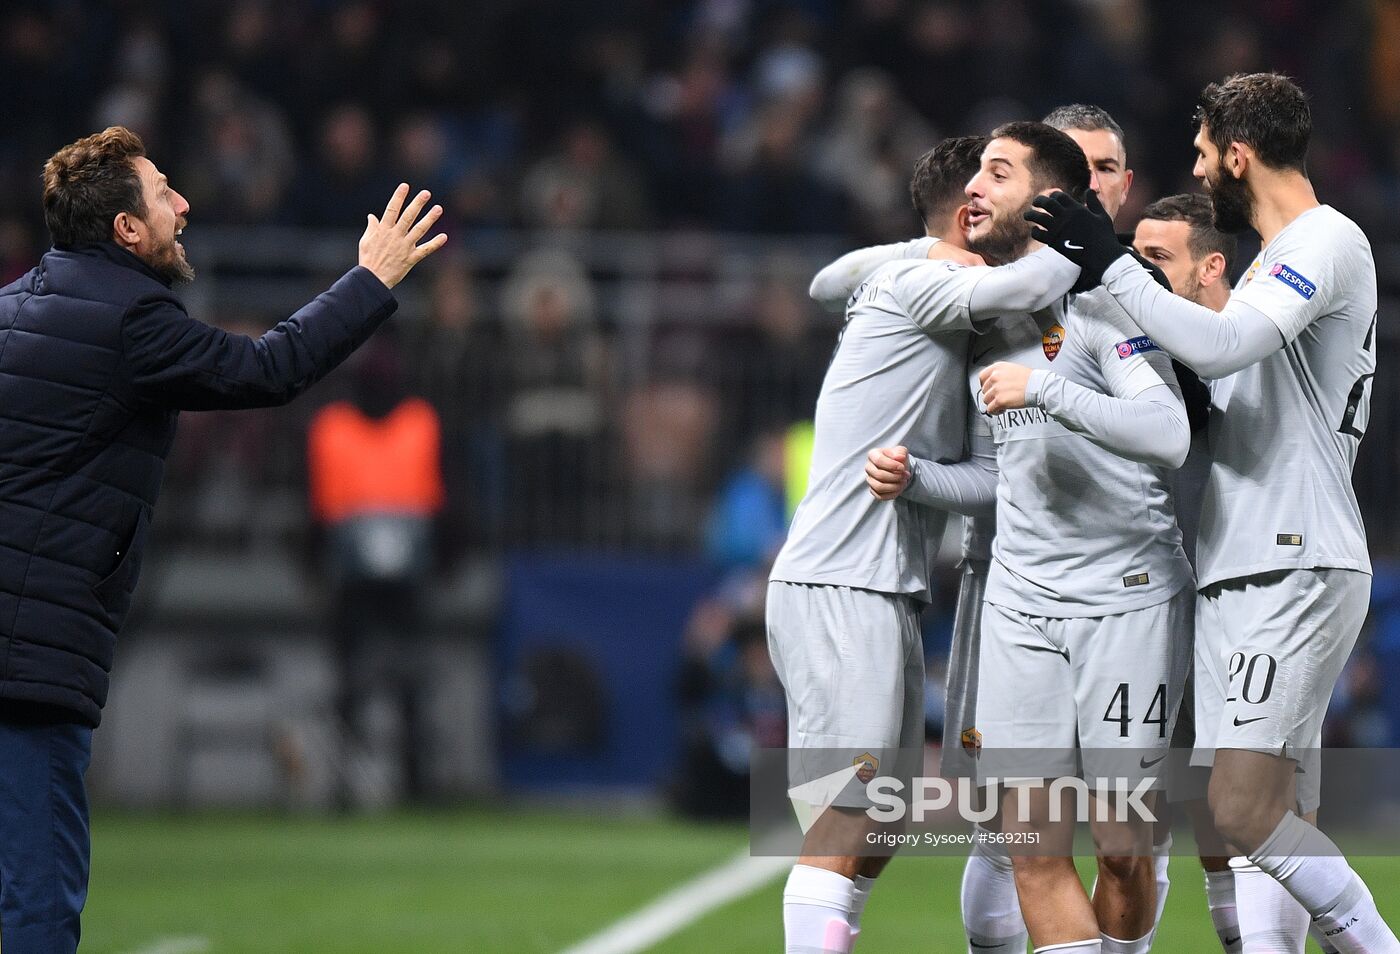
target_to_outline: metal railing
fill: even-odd
[[[411,341],[431,322],[436,274],[453,268],[470,272],[480,334],[471,346],[485,351],[451,392],[435,396],[454,436],[446,448],[449,477],[460,547],[479,552],[510,546],[569,546],[610,549],[689,550],[699,545],[710,500],[727,473],[744,463],[765,430],[808,416],[840,323],[807,301],[804,287],[815,270],[851,244],[838,236],[765,237],[711,233],[598,234],[491,231],[454,234],[448,248],[396,290],[402,306],[394,324]],[[336,388],[332,384],[297,405],[229,426],[244,439],[229,441],[219,428],[186,421],[168,484],[175,513],[163,523],[183,542],[294,544],[307,527],[302,457],[307,415]],[[358,233],[209,227],[191,230],[185,240],[200,277],[184,294],[193,315],[214,323],[265,327],[299,307],[354,262]],[[591,299],[588,339],[607,354],[598,380],[550,389],[548,375],[522,383],[513,367],[535,347],[508,302],[520,264],[545,249],[578,266]],[[1400,506],[1395,497],[1400,388],[1390,371],[1400,359],[1400,243],[1375,249],[1381,276],[1380,359],[1369,430],[1354,477],[1375,553],[1400,555]],[[519,420],[540,410],[575,422],[532,429]]]

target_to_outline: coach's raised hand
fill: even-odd
[[[1093,192],[1088,192],[1082,204],[1060,190],[1033,199],[1033,206],[1023,217],[1032,224],[1031,237],[1052,248],[1080,267],[1081,274],[1076,289],[1091,288],[1101,284],[1104,271],[1120,256],[1127,254],[1127,250],[1118,240],[1112,221]]]
[[[432,195],[427,190],[421,191],[405,209],[403,205],[409,193],[408,183],[402,183],[394,191],[380,219],[369,213],[366,229],[359,242],[359,264],[368,269],[388,287],[392,288],[400,282],[412,268],[446,243],[447,235],[440,233],[425,243],[418,244],[444,211],[440,205],[435,205],[423,215],[423,210]]]

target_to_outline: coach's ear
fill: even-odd
[[[133,215],[126,211],[121,211],[114,216],[112,233],[113,241],[119,246],[129,249],[139,245],[143,235],[138,228],[139,220]]]

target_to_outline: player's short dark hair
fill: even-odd
[[[1201,93],[1195,114],[1195,123],[1204,125],[1213,144],[1223,153],[1234,142],[1240,142],[1252,148],[1262,162],[1269,167],[1306,172],[1306,159],[1311,131],[1311,117],[1306,95],[1290,78],[1278,73],[1233,74],[1222,83],[1210,83]]]
[[[1092,131],[1107,130],[1117,137],[1120,144],[1125,144],[1125,139],[1123,129],[1106,110],[1099,106],[1087,104],[1072,104],[1058,107],[1045,116],[1044,123],[1062,131],[1073,129]]]
[[[927,231],[942,220],[965,201],[965,186],[976,174],[980,166],[981,154],[988,140],[979,136],[947,138],[916,160],[910,184],[910,191],[914,208]]]
[[[1078,144],[1064,132],[1043,122],[1017,121],[1001,125],[992,131],[991,139],[1007,138],[1026,146],[1030,151],[1029,166],[1037,193],[1051,187],[1061,189],[1081,201],[1089,189],[1091,179],[1087,158]]]
[[[1215,227],[1213,206],[1209,198],[1202,194],[1179,194],[1158,199],[1144,208],[1141,218],[1147,220],[1185,222],[1188,226],[1188,246],[1193,258],[1199,259],[1213,252],[1218,252],[1225,258],[1225,274],[1232,275],[1238,248],[1236,236],[1222,231]]]
[[[45,219],[54,245],[70,246],[111,240],[114,216],[123,211],[143,218],[147,212],[140,179],[132,160],[147,153],[139,136],[125,127],[114,126],[62,147],[46,161],[43,171],[43,203]]]

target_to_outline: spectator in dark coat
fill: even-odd
[[[190,318],[171,287],[194,278],[179,237],[190,206],[145,155],[141,139],[123,127],[113,127],[60,149],[45,164],[43,205],[54,246],[37,267],[0,291],[0,944],[6,954],[63,954],[76,950],[89,868],[89,822],[83,777],[107,692],[114,645],[135,588],[152,513],[180,410],[269,406],[288,402],[342,361],[397,308],[390,290],[412,267],[443,244],[444,235],[418,245],[442,210],[436,206],[419,220],[429,196],[422,192],[403,210],[408,185],[398,187],[380,220],[371,215],[359,247],[359,264],[320,296],[258,339],[227,333]]]

